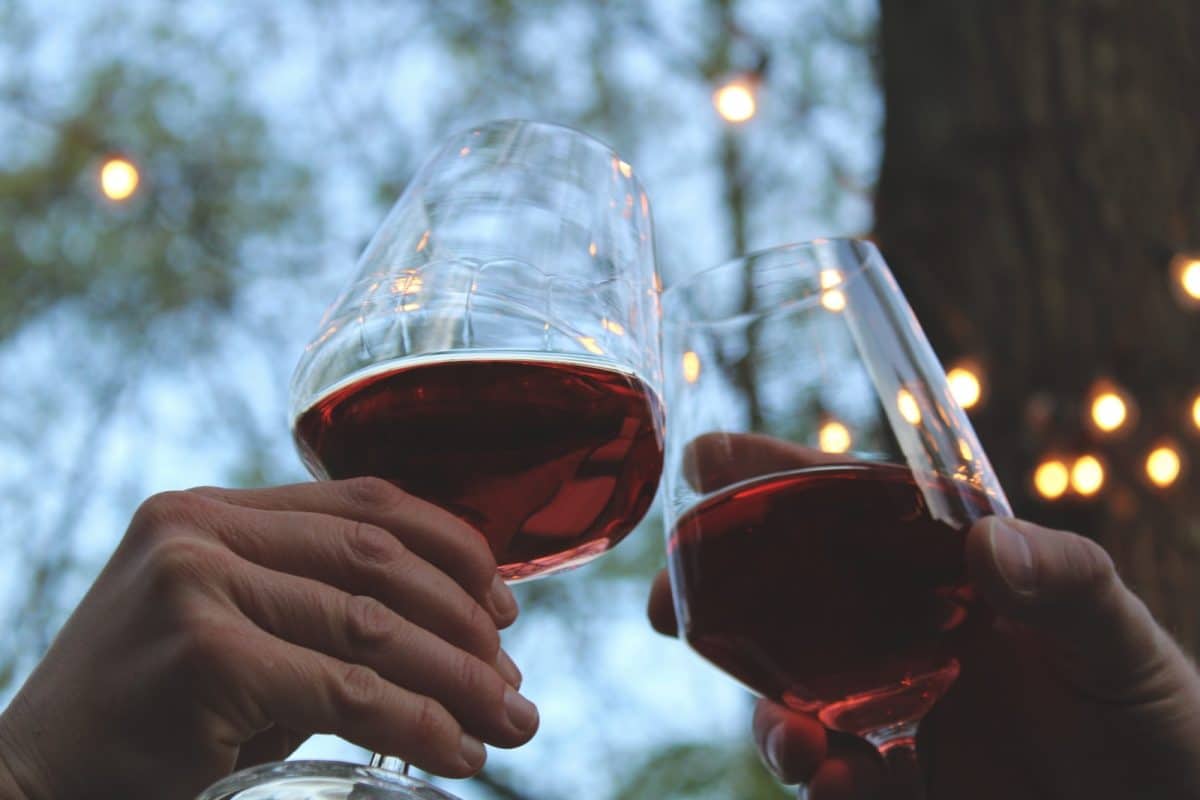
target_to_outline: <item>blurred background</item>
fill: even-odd
[[[1180,0],[1145,6],[1110,0],[926,0],[644,0],[640,2],[461,0],[300,0],[288,3],[0,1],[0,548],[0,704],[12,696],[118,541],[132,512],[149,493],[201,484],[258,485],[306,479],[290,441],[285,397],[292,367],[363,246],[422,158],[440,137],[491,117],[530,117],[574,125],[610,143],[635,167],[651,196],[665,284],[746,250],[833,234],[875,238],[943,360],[1019,514],[1093,535],[1114,554],[1125,577],[1194,655],[1200,647],[1200,361],[1200,116],[1194,94],[1200,82],[1200,6]],[[661,523],[655,511],[615,553],[577,572],[519,588],[524,616],[505,638],[544,717],[535,742],[517,752],[494,752],[483,777],[451,788],[465,798],[786,798],[749,749],[749,696],[680,645],[652,634],[643,615],[648,578],[663,564]],[[353,746],[319,736],[300,755],[365,759]]]

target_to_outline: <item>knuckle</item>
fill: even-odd
[[[227,572],[229,567],[224,549],[200,538],[182,535],[160,537],[149,550],[145,562],[145,568],[151,581],[165,587],[177,587],[191,583],[210,583],[212,579]]]
[[[492,660],[498,655],[501,645],[500,635],[489,613],[478,604],[473,602],[468,605],[466,613],[465,624],[471,643],[471,652],[486,660]]]
[[[372,597],[360,595],[352,595],[347,598],[345,612],[345,632],[352,651],[373,650],[379,649],[393,634],[396,628],[393,612],[382,603]]]
[[[405,551],[403,545],[384,529],[367,523],[354,522],[343,538],[351,559],[356,566],[368,568],[375,568],[389,565],[402,558]]]
[[[356,506],[371,508],[381,508],[395,505],[408,495],[388,481],[384,479],[372,476],[366,476],[346,480],[342,482],[342,487],[350,503]]]
[[[431,742],[440,740],[445,737],[438,735],[444,733],[444,722],[448,715],[445,711],[436,701],[424,696],[417,696],[412,711],[411,725],[414,738]]]
[[[455,681],[458,695],[464,698],[473,698],[478,702],[487,702],[500,698],[503,693],[502,680],[495,672],[481,661],[466,653],[459,651],[450,669]]]
[[[142,503],[134,514],[130,527],[130,533],[136,536],[153,537],[184,523],[191,522],[203,513],[202,508],[211,502],[196,493],[184,491],[168,491],[151,496]]]
[[[369,667],[359,664],[351,664],[342,669],[333,688],[333,702],[338,712],[342,715],[354,717],[361,716],[382,707],[383,693],[383,682],[377,673]]]
[[[1079,594],[1092,599],[1108,592],[1115,582],[1116,572],[1114,564],[1108,553],[1096,542],[1077,535],[1066,549],[1064,554],[1066,570],[1072,579],[1072,588]]]

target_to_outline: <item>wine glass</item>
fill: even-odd
[[[303,461],[318,480],[378,476],[457,515],[483,533],[496,556],[501,577],[513,583],[581,565],[609,549],[634,528],[653,500],[663,465],[663,417],[659,347],[659,296],[648,199],[628,164],[597,140],[563,126],[509,119],[488,123],[454,135],[422,166],[359,259],[355,277],[330,307],[296,369],[290,394],[294,437]],[[308,797],[309,785],[321,784],[321,798],[450,797],[427,784],[380,769],[328,762],[287,762],[241,772],[210,788],[200,800],[259,800]],[[372,767],[393,766],[394,760],[376,756]],[[364,775],[385,795],[367,794]]]
[[[866,241],[828,239],[764,250],[700,273],[663,293],[666,387],[671,413],[665,476],[669,572],[681,633],[699,654],[761,696],[817,717],[828,727],[867,738],[891,766],[892,780],[911,797],[922,797],[915,748],[916,725],[957,678],[962,645],[990,622],[965,574],[964,536],[973,519],[1012,512],[964,413],[949,391],[944,373],[878,250]]]

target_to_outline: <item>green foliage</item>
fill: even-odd
[[[743,740],[736,743],[695,742],[672,745],[654,753],[622,779],[622,785],[615,796],[616,800],[660,800],[664,798],[688,797],[697,800],[727,800],[731,798],[752,798],[764,800],[788,798],[792,795],[770,777],[754,752]]]

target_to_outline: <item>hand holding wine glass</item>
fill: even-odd
[[[1013,797],[1043,796],[1072,800],[1193,797],[1200,791],[1200,675],[1114,572],[1111,560],[1095,543],[1071,533],[1041,528],[1027,522],[989,518],[977,522],[967,534],[965,548],[969,579],[998,617],[989,631],[963,648],[960,678],[925,719],[919,739],[932,800],[1008,800]],[[874,797],[884,781],[883,767],[867,743],[827,730],[815,716],[794,711],[765,699],[757,702],[752,734],[766,764],[785,782],[807,784],[809,800]],[[831,455],[778,440],[743,435],[732,440],[735,458],[713,463],[714,470],[695,479],[714,489],[748,475],[808,467],[831,460]],[[657,575],[649,598],[649,615],[655,630],[674,636],[677,626],[666,571]]]
[[[187,798],[232,769],[285,757],[314,732],[335,733],[365,747],[401,753],[426,770],[458,777],[474,774],[485,762],[484,744],[514,747],[530,739],[537,727],[537,710],[517,692],[521,674],[500,648],[498,629],[513,623],[518,610],[483,536],[452,514],[374,478],[244,490],[205,488],[156,495],[141,506],[108,564],[0,720],[0,796],[36,800],[85,797]]]

